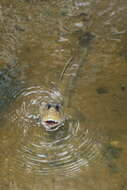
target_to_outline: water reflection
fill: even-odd
[[[94,160],[99,156],[100,150],[100,145],[97,141],[97,131],[87,127],[81,119],[79,118],[76,119],[74,115],[70,115],[70,113],[65,112],[66,116],[65,122],[63,126],[56,130],[47,131],[41,122],[39,108],[41,104],[52,100],[57,102],[62,100],[62,96],[59,91],[47,91],[39,87],[31,87],[25,90],[17,99],[13,105],[13,106],[18,108],[15,110],[11,106],[12,111],[9,116],[10,118],[10,126],[12,134],[16,134],[12,137],[18,139],[18,146],[16,147],[15,154],[16,167],[18,171],[21,171],[22,169],[34,171],[35,174],[39,174],[46,175],[50,174],[69,175],[79,171],[81,166],[89,166],[90,162]]]

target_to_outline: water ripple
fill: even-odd
[[[34,173],[44,175],[50,174],[69,175],[79,171],[82,166],[89,166],[90,162],[96,160],[100,152],[99,144],[97,140],[97,131],[87,127],[83,121],[78,118],[77,119],[71,114],[66,112],[66,121],[62,127],[55,131],[46,131],[41,124],[39,118],[39,106],[44,103],[53,100],[61,101],[62,99],[60,92],[56,91],[50,91],[42,89],[38,86],[39,87],[31,87],[27,89],[19,96],[14,104],[15,109],[10,110],[16,110],[11,112],[10,116],[11,124],[11,130],[14,130],[17,137],[18,144],[16,150],[14,158],[16,162],[18,170],[19,171],[23,169],[29,169],[30,171],[34,171]]]

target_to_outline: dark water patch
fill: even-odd
[[[119,55],[125,58],[126,60],[127,58],[127,48],[123,50],[122,49],[122,53],[121,51]]]
[[[25,81],[21,80],[21,71],[19,66],[15,61],[9,64],[4,68],[0,70],[0,112],[4,111],[4,108],[7,108],[11,102],[13,102],[15,99],[21,92],[24,86],[24,82]]]
[[[88,47],[89,46],[91,42],[95,37],[92,33],[88,32],[85,33],[81,36],[79,38],[79,44],[83,47]]]
[[[127,184],[126,183],[121,186],[121,190],[127,190]]]
[[[105,94],[109,93],[109,92],[108,88],[104,87],[100,87],[96,89],[97,93],[100,94]]]
[[[126,91],[126,85],[122,84],[124,85],[121,85],[121,89],[122,91]]]
[[[119,159],[121,154],[123,150],[122,148],[113,146],[111,145],[108,145],[104,146],[104,156],[107,157],[108,160],[117,159]]]
[[[120,172],[120,170],[118,166],[117,167],[117,163],[109,162],[107,165],[110,170],[111,173],[115,174]]]
[[[25,30],[25,28],[21,27],[23,26],[17,25],[15,27],[17,31],[24,32]]]
[[[119,51],[119,55],[126,60],[127,60],[127,46],[126,41],[127,43],[126,31],[125,34],[123,34],[121,42],[121,46]]]
[[[122,170],[122,169],[119,163],[120,160],[122,156],[123,150],[123,148],[112,145],[110,143],[105,145],[104,144],[102,151],[102,155],[104,156],[105,162],[107,166],[112,174],[118,174],[123,171]]]

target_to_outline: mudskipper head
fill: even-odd
[[[64,117],[63,106],[59,103],[55,103],[51,102],[41,106],[40,109],[40,113],[41,121],[42,125],[46,128],[47,131],[53,131],[57,130],[60,127],[64,125],[65,115]]]

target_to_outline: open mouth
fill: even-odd
[[[45,120],[47,121],[43,121],[43,124],[45,128],[49,131],[57,130],[59,127],[63,125],[63,122],[54,120]]]
[[[55,126],[59,124],[59,122],[57,121],[52,120],[49,120],[45,121],[45,125],[46,124],[50,126]]]

